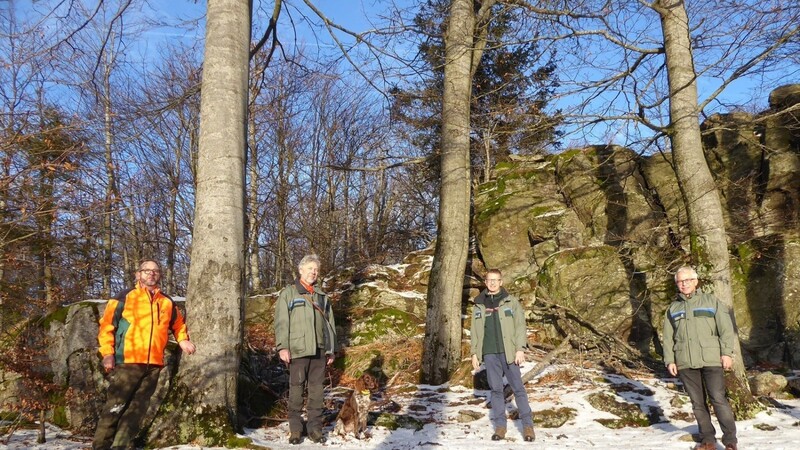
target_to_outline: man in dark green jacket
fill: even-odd
[[[506,409],[503,378],[505,376],[513,391],[523,429],[523,439],[529,442],[535,439],[531,410],[525,388],[521,378],[520,366],[524,361],[524,349],[527,345],[527,336],[524,312],[517,298],[508,294],[502,286],[502,273],[496,269],[487,271],[486,280],[487,287],[475,300],[472,317],[471,336],[472,367],[477,371],[483,361],[491,391],[490,398],[492,418],[495,430],[491,440],[500,440],[505,438],[507,427]]]
[[[716,449],[716,431],[712,423],[706,400],[706,393],[710,399],[723,433],[722,440],[726,450],[737,450],[737,443],[735,419],[725,392],[724,370],[732,369],[736,335],[733,326],[729,309],[712,295],[697,290],[698,276],[692,267],[681,267],[676,273],[675,278],[679,293],[666,312],[664,322],[664,361],[668,371],[673,376],[679,376],[691,400],[702,441],[695,449],[706,450]]]
[[[293,284],[287,286],[282,290],[276,303],[274,321],[276,344],[280,359],[289,367],[290,378],[288,406],[289,410],[290,444],[297,444],[301,442],[303,397],[306,387],[308,392],[307,411],[307,434],[312,441],[323,444],[325,440],[322,430],[323,387],[325,367],[333,362],[336,339],[335,325],[331,305],[325,293],[314,287],[319,274],[320,261],[316,254],[304,256],[298,265],[299,277]]]

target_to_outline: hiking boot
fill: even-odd
[[[301,433],[299,432],[291,432],[289,438],[289,444],[294,445],[300,444],[301,442]]]
[[[535,439],[535,434],[533,426],[525,426],[523,430],[523,435],[524,441],[529,442],[533,442]]]
[[[707,442],[706,443],[702,443],[698,444],[695,448],[695,450],[716,450],[716,446],[715,443],[711,442],[712,443]]]
[[[326,442],[326,439],[321,430],[313,430],[308,433],[309,438],[312,442],[322,444]]]
[[[505,428],[507,427],[496,427],[494,433],[491,437],[492,441],[497,441],[505,439],[507,429]]]
[[[725,450],[738,450],[737,443],[729,443],[725,445]]]

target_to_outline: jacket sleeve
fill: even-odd
[[[663,341],[664,363],[666,366],[675,362],[674,355],[674,329],[670,317],[670,307],[668,307],[664,314],[663,329]]]
[[[719,336],[720,350],[721,356],[728,356],[733,357],[735,344],[736,334],[734,330],[729,307],[718,300],[717,301],[717,305],[715,319]]]
[[[330,327],[330,340],[331,338],[330,347],[330,353],[335,353],[337,349],[337,339],[335,322],[332,304],[331,305],[330,298],[326,295],[327,309],[327,320]]]
[[[521,351],[527,348],[527,333],[525,316],[524,311],[519,300],[515,297],[513,300],[513,310],[515,330],[515,351]]]
[[[289,316],[288,305],[289,287],[282,289],[275,304],[274,327],[276,347],[278,351],[289,348]]]
[[[476,326],[478,326],[478,320],[476,320],[476,315],[478,310],[478,306],[473,306],[471,309],[470,340],[471,355],[475,355],[478,356],[479,360],[482,360],[482,356],[479,351],[479,343],[476,337]]]
[[[179,308],[173,303],[172,306],[172,312],[175,316],[174,315],[175,319],[172,325],[171,330],[177,342],[181,342],[189,339],[188,330],[186,324],[185,319]]]
[[[110,299],[107,303],[103,316],[100,318],[98,335],[99,351],[103,357],[113,355],[115,352],[115,326],[113,323],[113,319],[115,311],[119,303],[116,299]]]

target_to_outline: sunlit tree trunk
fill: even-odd
[[[195,217],[187,297],[187,322],[190,334],[198,349],[195,355],[183,357],[168,400],[170,405],[151,438],[157,446],[187,441],[203,446],[221,446],[239,429],[237,421],[237,380],[243,331],[243,310],[245,258],[244,221],[244,183],[250,35],[250,3],[242,0],[209,0],[201,97],[201,113]]]
[[[247,162],[249,178],[247,201],[248,201],[247,216],[247,253],[248,263],[247,279],[251,290],[257,293],[261,288],[259,233],[260,228],[259,209],[259,198],[260,176],[258,172],[259,159],[258,154],[259,143],[256,138],[256,128],[252,109],[248,116],[248,141],[249,157]],[[251,98],[255,97],[257,92],[251,92]],[[252,103],[249,108],[253,107]]]
[[[708,276],[713,283],[714,295],[732,309],[732,292],[728,245],[723,213],[718,191],[703,152],[699,116],[697,87],[687,12],[684,2],[680,0],[659,0],[653,5],[661,18],[670,94],[670,125],[669,129],[675,171],[686,206],[691,236],[691,249],[693,262],[701,275]],[[735,359],[735,370],[744,380],[744,366],[741,357]],[[741,356],[740,345],[736,340],[736,354]]]
[[[471,190],[470,181],[470,103],[473,66],[481,59],[475,44],[476,15],[471,0],[454,0],[451,5],[450,14],[445,39],[444,89],[443,93],[440,206],[438,218],[438,234],[427,296],[427,310],[423,360],[421,370],[423,383],[440,384],[448,381],[461,359],[461,305],[463,293],[463,285],[469,245],[470,203]],[[490,2],[482,2],[484,7],[490,7]]]
[[[104,298],[111,298],[111,271],[114,248],[114,226],[111,216],[114,212],[115,207],[117,178],[113,155],[114,139],[111,97],[111,72],[113,57],[113,50],[109,50],[106,54],[106,59],[103,69],[103,127],[104,139],[103,146],[106,168],[106,178],[105,201],[103,208],[103,261],[98,268],[103,278],[103,290],[101,294]]]

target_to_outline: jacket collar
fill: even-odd
[[[139,282],[137,282],[137,284],[136,289],[141,291],[143,294],[147,295],[152,299],[154,299],[158,297],[161,293],[160,289],[157,285],[150,296],[150,294],[149,290]]]
[[[295,287],[300,295],[311,295],[312,293],[307,290],[300,281],[298,277],[294,283]],[[323,295],[327,295],[317,286],[321,283],[318,282],[314,287],[314,294]]]
[[[478,296],[475,300],[475,304],[485,305],[486,298],[493,295],[497,300],[498,304],[504,300],[508,297],[508,292],[502,286],[497,294],[489,294],[488,289],[484,289]]]

